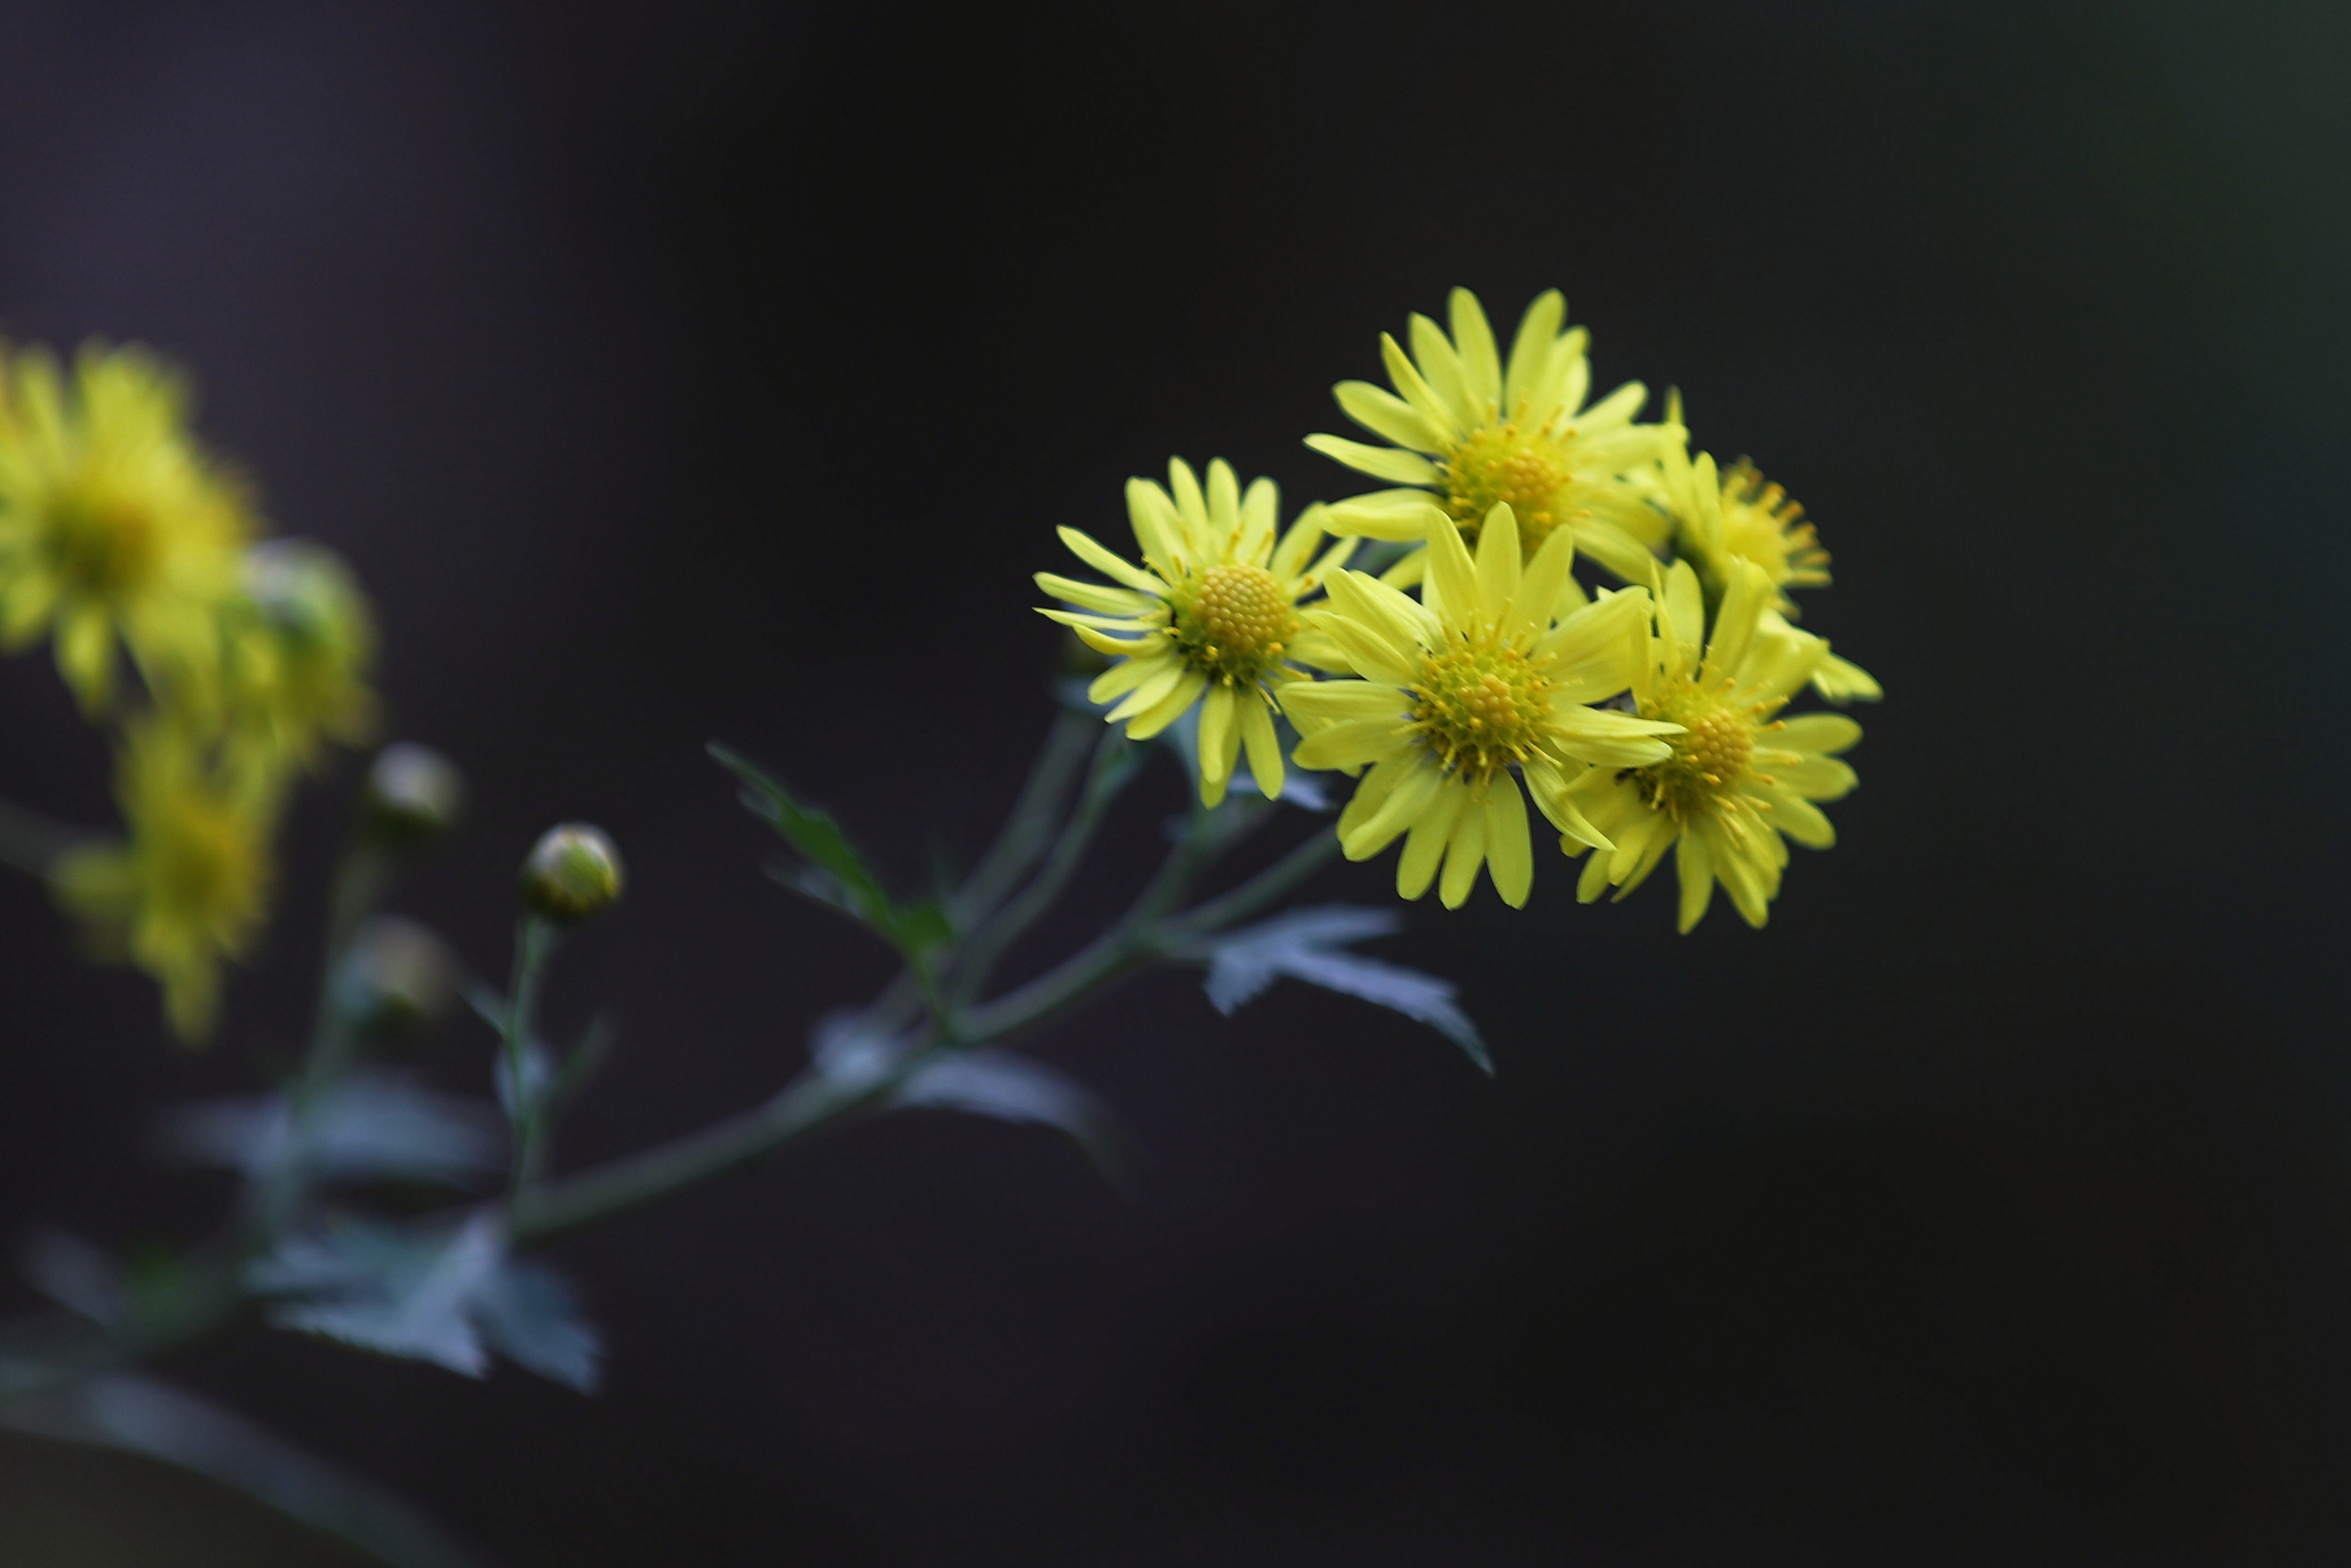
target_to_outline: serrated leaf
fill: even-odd
[[[1011,1052],[987,1049],[956,1049],[940,1051],[919,1065],[881,1101],[879,1109],[927,1108],[958,1111],[1010,1122],[1047,1126],[1068,1135],[1107,1179],[1123,1184],[1131,1171],[1133,1141],[1113,1112],[1088,1089],[1052,1067]],[[861,1014],[847,1009],[825,1016],[811,1033],[811,1056],[817,1071],[853,1092],[875,1085],[898,1070],[914,1046],[909,1038],[871,1031]]]
[[[284,1094],[204,1103],[166,1113],[159,1126],[165,1151],[196,1164],[237,1169],[256,1180],[293,1165],[319,1182],[391,1178],[457,1183],[504,1166],[503,1142],[496,1120],[486,1107],[421,1088],[400,1073],[373,1069],[358,1071],[298,1109]]]
[[[290,1239],[248,1270],[248,1283],[259,1293],[282,1298],[266,1315],[277,1326],[319,1334],[386,1354],[431,1362],[469,1376],[485,1376],[494,1349],[532,1371],[578,1388],[593,1390],[601,1357],[601,1343],[559,1276],[544,1265],[508,1257],[496,1217],[484,1214],[453,1232],[421,1234],[367,1220],[345,1222],[319,1234]]]
[[[947,1052],[916,1072],[893,1096],[894,1105],[954,1110],[1008,1122],[1046,1126],[1067,1135],[1107,1179],[1123,1185],[1130,1172],[1132,1142],[1114,1113],[1088,1088],[1047,1064],[1008,1051],[981,1049]]]
[[[806,895],[839,907],[868,925],[911,958],[952,938],[952,927],[942,907],[930,899],[902,906],[893,899],[829,812],[801,803],[776,779],[730,748],[713,744],[709,752],[743,783],[746,807],[771,824],[806,863],[777,871],[778,880]]]
[[[1456,1002],[1456,987],[1449,980],[1344,950],[1343,945],[1401,931],[1404,921],[1395,911],[1344,905],[1301,908],[1213,939],[1205,946],[1208,970],[1204,985],[1212,1005],[1228,1016],[1284,976],[1388,1008],[1439,1031],[1490,1075],[1495,1069],[1475,1024]]]
[[[473,1313],[476,1327],[491,1348],[527,1369],[583,1393],[594,1393],[601,1380],[602,1349],[601,1338],[581,1312],[567,1281],[548,1266],[510,1257],[475,1298]]]

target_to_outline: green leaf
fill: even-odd
[[[891,895],[831,815],[801,802],[771,776],[728,747],[713,743],[709,753],[743,783],[745,806],[771,825],[806,863],[778,872],[778,880],[808,896],[840,908],[868,925],[912,958],[953,939],[953,926],[942,905],[929,898],[901,905]]]

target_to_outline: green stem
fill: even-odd
[[[508,1209],[508,1232],[519,1245],[542,1240],[646,1204],[755,1161],[783,1145],[878,1106],[924,1066],[946,1051],[1010,1038],[1060,1015],[1163,951],[1155,927],[1207,864],[1264,821],[1274,809],[1270,802],[1231,801],[1221,812],[1195,808],[1166,860],[1127,913],[1100,937],[1052,970],[1002,998],[961,1011],[952,1041],[934,1034],[907,1050],[882,1075],[849,1082],[811,1071],[800,1076],[762,1106],[648,1150],[514,1195]]]
[[[1308,878],[1340,857],[1342,845],[1335,831],[1319,831],[1258,874],[1225,894],[1198,904],[1168,921],[1163,934],[1172,941],[1208,935],[1252,915],[1282,897]]]
[[[532,1086],[528,1071],[538,1000],[547,968],[561,936],[559,926],[535,914],[525,916],[517,927],[514,964],[501,1030],[503,1054],[511,1102],[510,1113],[514,1139],[511,1186],[517,1193],[539,1178],[547,1158],[544,1098]]]
[[[1089,715],[1060,711],[1015,803],[981,862],[943,903],[955,930],[970,930],[992,915],[1046,851],[1061,821],[1061,805],[1102,727]],[[868,1008],[866,1016],[889,1031],[903,1030],[919,1018],[926,1003],[924,976],[911,963],[903,968]]]
[[[1037,876],[967,941],[956,956],[948,996],[956,1004],[967,1003],[982,988],[1008,948],[1055,902],[1082,862],[1106,812],[1138,771],[1141,749],[1113,730],[1104,730],[1094,751],[1092,765],[1074,811],[1064,825]]]

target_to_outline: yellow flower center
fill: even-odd
[[[174,924],[192,928],[235,925],[247,916],[257,899],[261,874],[252,832],[237,813],[225,806],[191,798],[175,801],[150,844],[151,894],[159,912]]]
[[[1516,648],[1477,647],[1458,641],[1443,653],[1427,654],[1415,691],[1416,699],[1411,711],[1411,725],[1441,762],[1472,783],[1480,783],[1534,752],[1548,710],[1548,679],[1534,671],[1524,653]]]
[[[86,479],[68,483],[50,497],[46,513],[50,547],[59,570],[76,591],[93,597],[110,598],[143,584],[153,573],[158,543],[156,522],[152,509],[100,483]]]
[[[1753,466],[1742,460],[1724,476],[1721,487],[1725,548],[1730,555],[1761,566],[1774,586],[1818,587],[1829,583],[1829,554],[1819,547],[1814,525],[1802,521],[1803,510],[1779,485],[1766,482]],[[1793,608],[1782,594],[1782,611]]]
[[[1255,564],[1224,563],[1207,569],[1187,592],[1179,589],[1169,632],[1188,660],[1205,674],[1226,684],[1259,681],[1276,664],[1301,628],[1292,600],[1271,572]]]
[[[1755,747],[1753,714],[1729,700],[1727,692],[1705,689],[1686,677],[1667,684],[1640,706],[1641,716],[1682,724],[1685,733],[1663,737],[1672,749],[1667,758],[1633,772],[1646,800],[1679,821],[1730,794],[1746,777]]]
[[[1479,429],[1457,443],[1439,462],[1446,484],[1446,509],[1460,527],[1466,539],[1473,541],[1478,528],[1494,504],[1509,503],[1517,520],[1523,556],[1531,558],[1564,516],[1558,498],[1571,477],[1550,440],[1509,423]]]

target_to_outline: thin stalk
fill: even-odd
[[[1182,913],[1166,923],[1163,934],[1172,941],[1208,935],[1251,915],[1281,898],[1296,886],[1339,857],[1342,846],[1335,831],[1319,831],[1257,874],[1226,893]]]
[[[1082,862],[1108,810],[1138,771],[1139,747],[1113,730],[1104,730],[1095,749],[1091,768],[1077,805],[1060,833],[1037,876],[967,941],[956,956],[948,995],[956,1003],[967,1002],[981,989],[1008,948],[1055,902]]]
[[[514,963],[500,1033],[509,1098],[514,1146],[510,1186],[518,1192],[539,1177],[545,1159],[543,1097],[529,1077],[530,1046],[535,1035],[538,1003],[548,966],[560,940],[560,927],[539,915],[526,915],[517,927]]]

